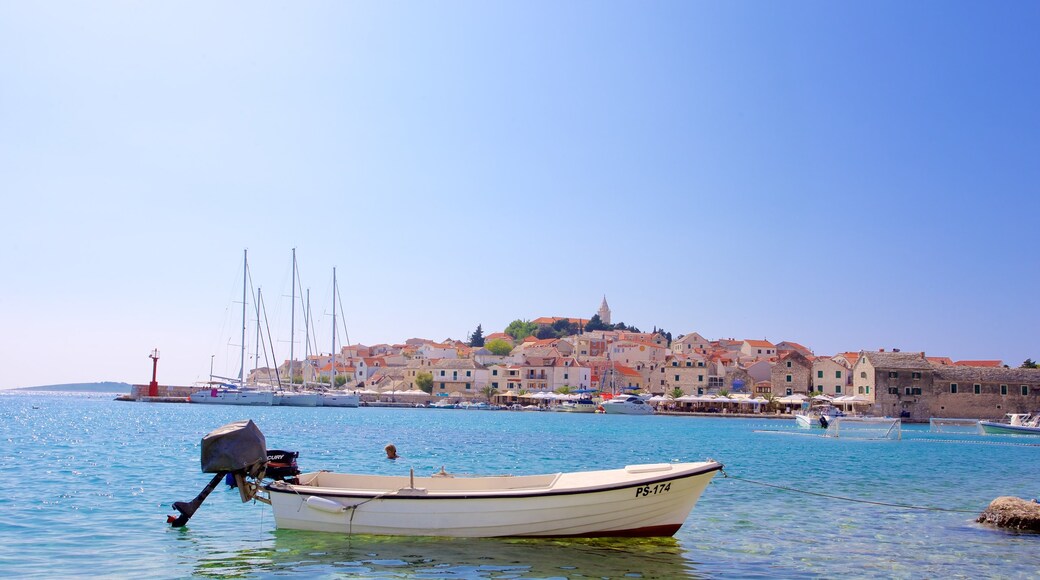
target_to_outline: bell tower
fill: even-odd
[[[611,312],[604,295],[601,305],[597,312],[602,322],[607,325],[611,324]]]

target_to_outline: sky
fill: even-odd
[[[309,294],[317,349],[331,349],[332,268],[343,300],[338,343],[398,343],[413,337],[440,340],[502,330],[511,320],[553,316],[590,317],[606,296],[616,322],[679,334],[800,342],[819,355],[888,347],[960,359],[1040,360],[1037,236],[1040,192],[1040,3],[1015,1],[565,2],[24,2],[0,0],[0,254],[1,388],[111,380],[144,384],[151,379],[150,351],[160,349],[159,383],[181,385],[239,372],[243,251],[248,250],[251,287],[262,291],[270,357],[280,361],[303,351],[302,303],[292,301],[292,250],[296,250],[301,288]]]

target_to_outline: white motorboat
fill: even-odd
[[[572,401],[564,401],[553,409],[561,412],[582,413],[595,413],[598,407],[592,399],[580,399]]]
[[[795,413],[794,417],[796,421],[796,425],[801,428],[826,428],[834,418],[844,416],[844,413],[839,409],[829,404],[813,405],[806,413]]]
[[[172,504],[182,515],[167,519],[176,527],[185,525],[211,490],[230,472],[238,483],[243,500],[255,499],[272,505],[277,528],[353,534],[465,537],[641,537],[670,536],[678,532],[713,476],[724,466],[716,461],[631,465],[617,469],[514,476],[462,477],[440,472],[428,477],[350,474],[321,471],[309,473],[283,472],[272,482],[269,456],[274,453],[296,456],[295,452],[268,451],[264,437],[250,420],[225,426],[205,436],[202,442],[202,471],[216,474],[208,486],[193,501]]]
[[[354,393],[346,391],[327,391],[320,394],[320,406],[329,407],[348,407],[355,408],[360,406],[360,396]]]
[[[1008,421],[1004,422],[985,421],[981,420],[978,423],[979,434],[1006,434],[1029,435],[1040,435],[1040,414],[1016,413],[1007,413]]]
[[[190,394],[189,401],[193,403],[256,406],[271,406],[273,402],[273,393],[269,391],[242,389],[225,386],[216,386],[211,388],[201,389]]]
[[[640,397],[633,395],[618,395],[603,402],[600,406],[606,414],[648,415],[654,413],[653,408]]]

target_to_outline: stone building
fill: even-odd
[[[933,376],[933,388],[929,403],[929,416],[913,417],[922,420],[932,417],[964,417],[997,420],[1002,419],[1006,413],[1034,413],[1040,411],[1040,369],[1003,368],[999,367],[974,367],[958,365],[936,367]]]
[[[861,351],[856,363],[852,370],[853,378],[851,395],[860,396],[874,404],[874,413],[882,415],[919,417],[928,413],[929,404],[926,399],[926,393],[931,394],[934,368],[922,352],[882,351]]]
[[[772,385],[773,393],[778,396],[784,396],[794,394],[808,394],[811,383],[812,363],[803,355],[796,351],[790,351],[777,361],[773,366],[770,380]]]

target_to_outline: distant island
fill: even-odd
[[[131,385],[127,383],[117,382],[97,382],[93,383],[82,383],[62,384],[8,389],[6,390],[29,391],[64,392],[77,392],[116,393],[129,393],[131,389]]]

